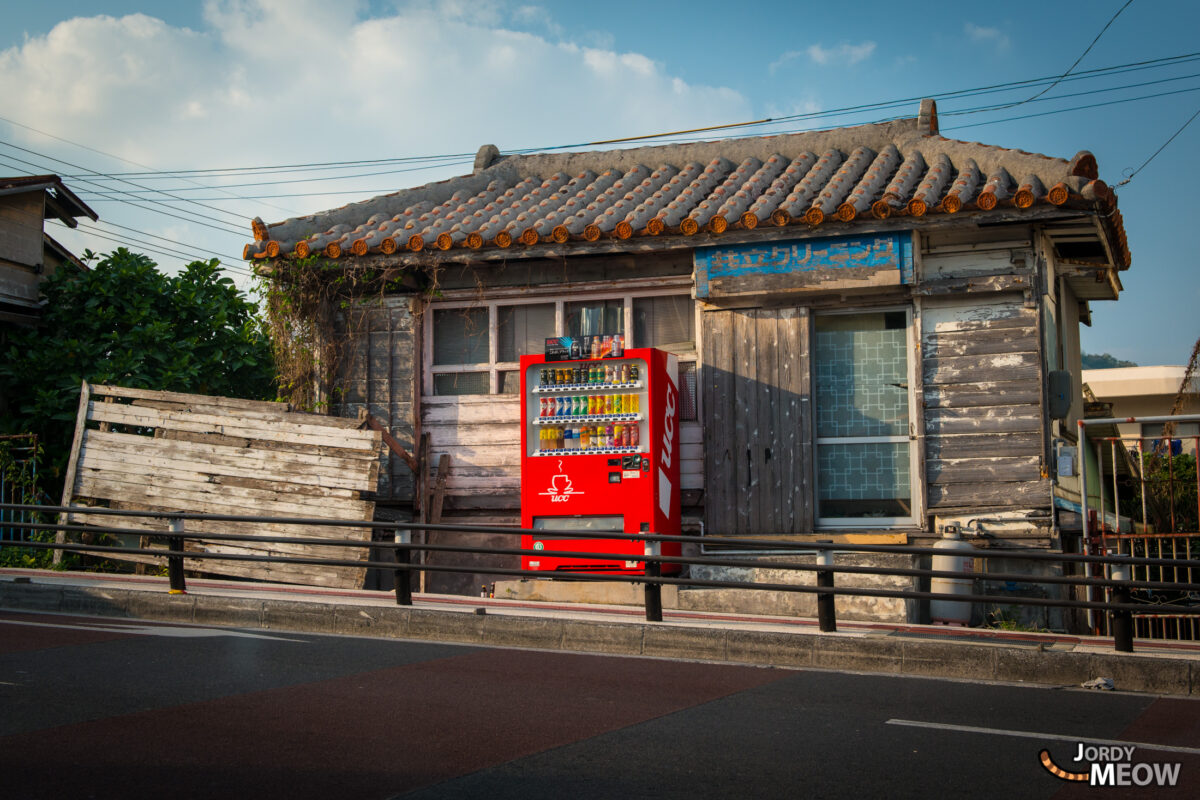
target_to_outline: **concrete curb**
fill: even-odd
[[[258,599],[199,594],[171,595],[158,590],[23,583],[0,580],[0,609],[86,615],[297,632],[440,641],[503,647],[522,647],[598,654],[677,658],[796,668],[811,668],[1075,687],[1098,676],[1111,677],[1120,690],[1182,696],[1200,696],[1200,659],[1173,654],[1100,652],[995,642],[933,640],[893,633],[820,634],[815,632],[760,630],[687,622],[593,621],[546,614],[536,616],[410,607],[348,604],[308,599]]]

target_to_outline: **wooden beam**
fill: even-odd
[[[76,479],[77,465],[83,437],[86,426],[90,399],[90,386],[85,379],[81,384],[80,399],[74,435],[70,449],[68,465],[64,477],[64,484],[61,505],[66,506],[70,505]],[[56,565],[61,562],[63,550],[55,549],[52,561]],[[65,543],[65,530],[56,532],[55,542],[59,544]],[[59,516],[59,524],[67,524],[71,522],[70,515],[62,512]]]
[[[442,514],[446,485],[450,463],[450,457],[448,453],[442,453],[439,459],[437,477],[430,501],[430,523],[440,523]]]
[[[384,443],[405,462],[414,474],[418,473],[420,468],[417,459],[405,449],[385,427],[364,408],[360,412],[359,418],[361,424],[381,433]]]

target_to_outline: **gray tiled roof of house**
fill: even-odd
[[[491,144],[480,149],[472,174],[385,195],[312,215],[269,224],[253,220],[254,243],[245,245],[245,258],[303,257],[320,253],[335,259],[378,253],[525,248],[612,239],[666,236],[694,237],[695,246],[711,243],[726,232],[763,226],[827,228],[831,234],[876,219],[938,215],[990,215],[1042,206],[1081,208],[1102,213],[1121,268],[1129,266],[1130,256],[1115,193],[1098,177],[1096,159],[1085,150],[1069,160],[939,136],[933,101],[924,101],[918,118],[823,131],[616,150],[504,156]]]

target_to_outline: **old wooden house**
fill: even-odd
[[[77,218],[84,217],[96,222],[98,215],[64,185],[57,174],[13,177],[0,177],[0,323],[35,324],[40,315],[41,301],[38,288],[43,280],[60,268],[85,269],[84,264],[45,231],[45,220],[57,220],[72,228],[77,226]]]
[[[916,118],[825,131],[591,152],[504,155],[491,145],[480,149],[470,174],[273,225],[256,220],[247,255],[269,271],[315,255],[348,269],[424,276],[424,291],[397,289],[371,301],[336,376],[342,415],[366,407],[411,451],[427,435],[430,449],[417,475],[397,456],[384,466],[379,505],[405,515],[434,487],[442,463],[442,520],[516,524],[519,503],[517,361],[522,353],[539,352],[545,336],[624,332],[629,347],[656,346],[676,353],[686,397],[681,410],[684,527],[702,542],[705,535],[927,542],[952,523],[996,546],[1064,548],[1055,513],[1057,449],[1072,442],[1080,406],[1078,333],[1093,301],[1117,299],[1130,258],[1117,201],[1088,151],[1061,158],[942,137],[933,101],[924,101]],[[745,550],[748,563],[768,563],[772,554],[760,546]],[[478,589],[478,580],[465,577],[456,589]]]

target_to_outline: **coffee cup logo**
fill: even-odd
[[[562,471],[562,462],[561,458],[558,462],[559,473],[551,477],[550,484],[547,489],[539,494],[543,496],[549,496],[554,503],[567,502],[571,496],[584,493],[574,489],[572,481],[568,475]]]

